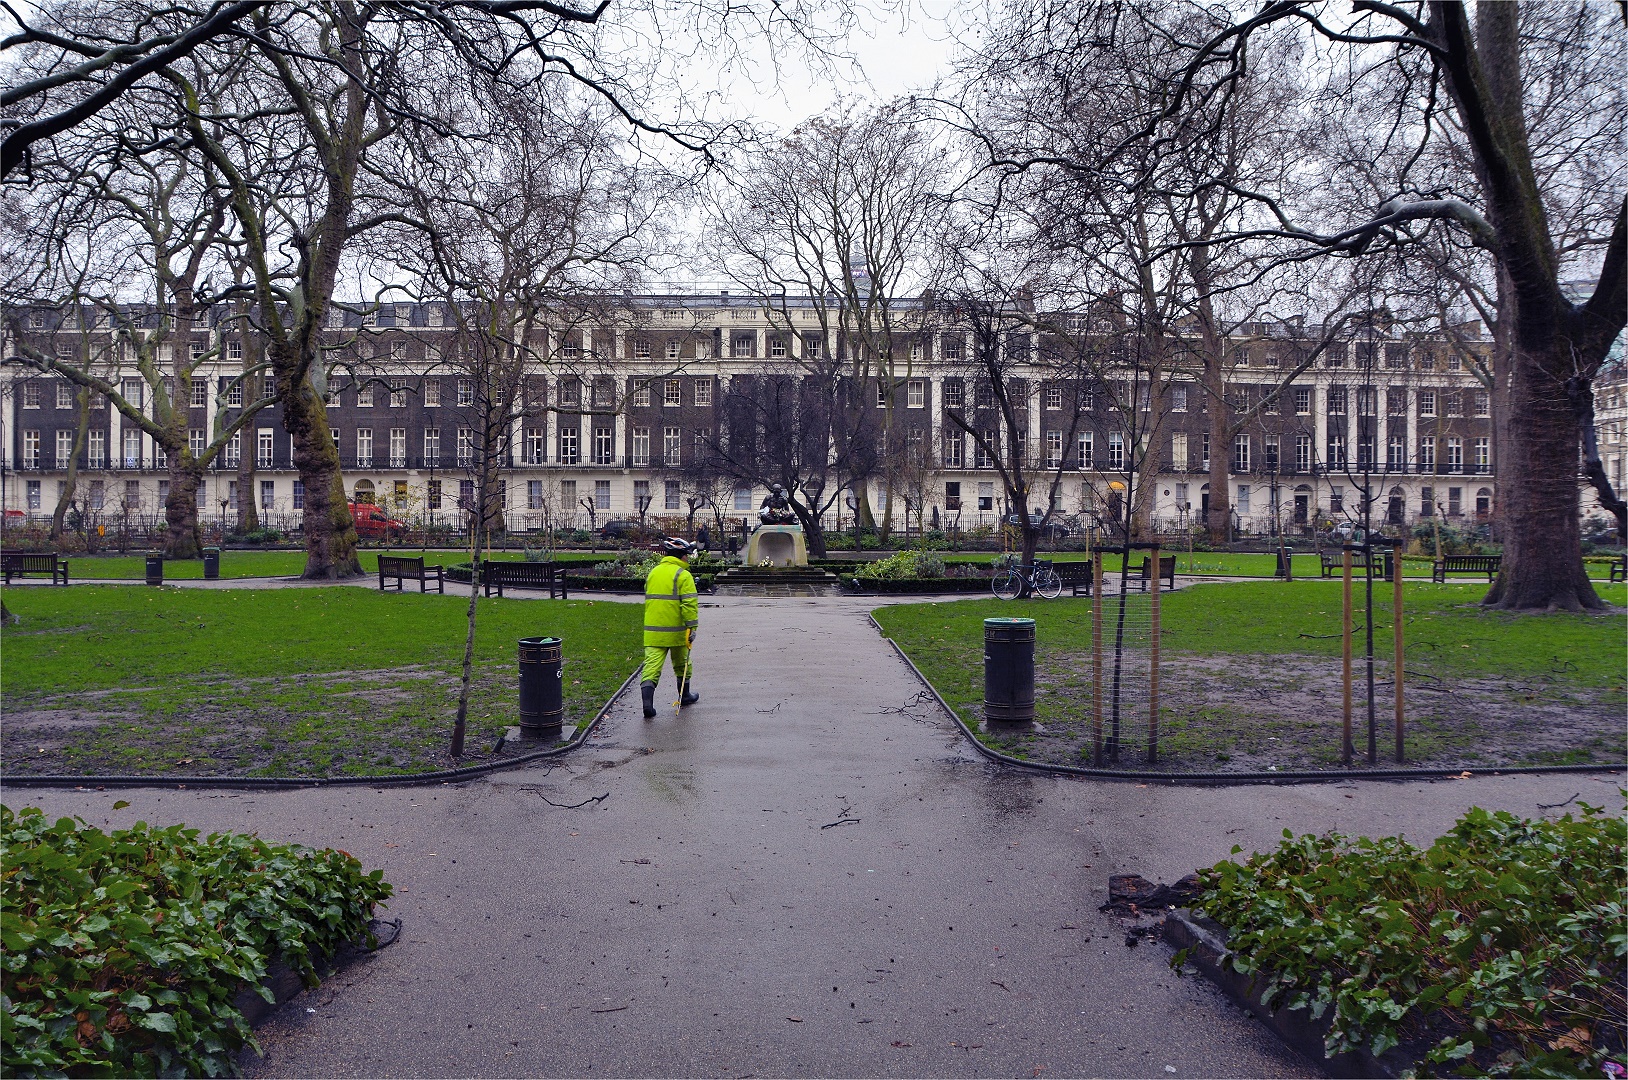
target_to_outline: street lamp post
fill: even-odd
[[[220,500],[221,514],[221,539],[223,543],[226,536],[226,512],[230,502],[229,498],[223,498]]]

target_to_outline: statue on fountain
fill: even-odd
[[[768,494],[761,505],[758,515],[761,523],[765,525],[791,525],[798,521],[791,507],[789,498],[784,488],[778,484],[772,484]]]

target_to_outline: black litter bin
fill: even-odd
[[[530,737],[560,737],[563,722],[562,639],[554,637],[532,637],[519,639],[519,709],[521,734]]]
[[[219,578],[221,553],[219,548],[205,548],[203,554],[203,575],[206,580],[214,580]]]
[[[145,559],[145,576],[146,584],[153,586],[163,585],[163,565],[164,559],[162,553],[149,553]]]
[[[984,712],[986,721],[1001,723],[1020,723],[1032,721],[1035,715],[1034,672],[1035,620],[1027,618],[990,618],[984,620],[985,643],[984,660],[985,673]]]

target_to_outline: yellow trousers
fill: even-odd
[[[671,662],[674,673],[681,681],[691,678],[690,649],[686,646],[672,646],[666,647],[645,645],[644,650],[644,659],[641,677],[642,684],[658,684],[668,654],[671,654]]]

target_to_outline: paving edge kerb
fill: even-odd
[[[986,746],[956,709],[952,708],[896,641],[891,638],[872,614],[867,614],[872,626],[889,644],[979,753],[992,760],[1016,767],[1048,773],[1111,780],[1212,785],[1247,784],[1307,783],[1355,779],[1382,780],[1408,780],[1461,777],[1468,773],[1475,775],[1594,773],[1623,774],[1627,765],[1570,765],[1487,768],[1399,769],[1345,769],[1310,772],[1287,771],[1214,773],[1197,772],[1177,773],[1172,772],[1104,769],[1036,762],[1011,756]]]
[[[109,787],[140,787],[173,786],[195,788],[285,789],[311,787],[363,786],[376,787],[456,783],[565,754],[582,746],[618,700],[641,673],[636,667],[606,701],[587,725],[579,728],[571,739],[559,745],[509,759],[460,768],[410,774],[304,777],[261,777],[145,775],[85,776],[14,776],[0,774],[0,788]]]

